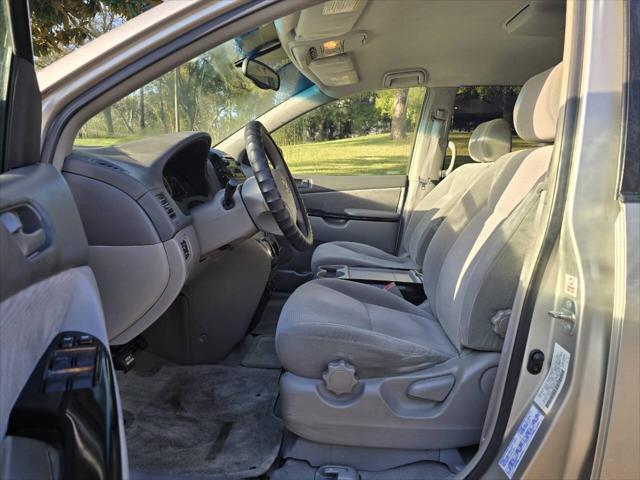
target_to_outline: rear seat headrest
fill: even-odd
[[[519,137],[530,142],[553,143],[555,137],[556,127],[560,105],[560,97],[562,70],[562,62],[556,66],[529,79],[522,88],[516,102],[514,109],[514,125]]]
[[[470,137],[468,146],[469,156],[474,160],[481,163],[492,162],[511,151],[512,141],[512,136],[511,129],[508,122],[501,118],[485,122],[477,126]]]

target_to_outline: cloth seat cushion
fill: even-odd
[[[407,255],[401,256],[395,256],[375,247],[361,243],[345,241],[336,241],[319,245],[314,252],[312,259],[312,271],[315,273],[320,266],[333,265],[342,265],[368,267],[390,268],[403,269],[417,269],[418,265]]]
[[[276,351],[285,369],[299,376],[319,379],[329,363],[342,358],[355,367],[357,375],[361,378],[389,376],[422,369],[445,361],[459,355],[437,320],[428,312],[391,293],[374,286],[336,279],[318,279],[303,285],[296,290],[287,301],[279,319],[276,336]]]

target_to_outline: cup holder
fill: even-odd
[[[340,278],[346,276],[345,266],[339,265],[330,265],[328,266],[323,266],[319,267],[317,274],[317,278]]]

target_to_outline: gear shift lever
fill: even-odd
[[[223,196],[222,205],[225,210],[229,210],[235,206],[235,201],[234,203],[233,197],[238,186],[238,181],[232,177],[228,181],[225,187],[224,198]]]

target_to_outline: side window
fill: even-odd
[[[0,66],[0,167],[2,166],[4,153],[6,110],[6,102],[8,94],[8,87],[13,49],[11,27],[11,21],[8,10],[8,2],[0,2],[0,59],[2,63]]]
[[[294,175],[401,175],[406,173],[413,146],[413,141],[426,91],[424,87],[407,88],[364,92],[340,99],[309,112],[277,130],[274,134],[275,141],[282,147],[288,165]]]
[[[536,146],[526,142],[518,137],[513,126],[513,109],[520,90],[520,86],[474,86],[472,87],[460,87],[457,92],[454,104],[453,122],[449,131],[449,141],[454,143],[456,148],[456,168],[462,165],[473,161],[468,155],[468,146],[469,138],[474,129],[481,123],[498,118],[504,118],[512,127],[512,152]],[[444,164],[448,166],[451,152],[447,153]]]

